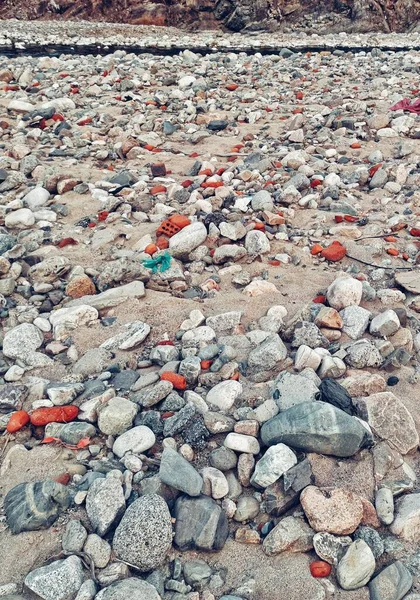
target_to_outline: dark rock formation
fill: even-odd
[[[0,0],[0,18],[39,19],[58,19],[89,20],[151,25],[186,26],[192,28],[211,28],[222,27],[233,31],[284,28],[296,27],[300,29],[309,29],[313,24],[318,33],[344,30],[349,31],[402,31],[413,25],[420,18],[420,0],[22,0],[18,4],[12,0]]]

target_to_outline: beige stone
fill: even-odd
[[[316,531],[324,531],[338,535],[345,535],[353,533],[359,525],[363,516],[363,505],[360,497],[347,490],[340,488],[330,490],[325,488],[321,489],[314,486],[309,486],[301,493],[300,500],[305,514],[312,528]]]

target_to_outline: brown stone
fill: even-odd
[[[279,214],[273,213],[269,211],[264,211],[263,214],[264,221],[270,225],[274,226],[275,225],[280,225],[285,223],[285,218]]]
[[[236,422],[234,428],[234,432],[255,437],[259,436],[258,435],[259,429],[259,422],[255,420],[245,420]]]
[[[244,453],[239,456],[237,467],[239,481],[242,486],[246,487],[250,487],[250,479],[252,475],[254,469],[255,463],[255,457],[251,454]]]
[[[74,189],[75,186],[79,183],[80,183],[80,180],[74,179],[68,178],[70,179],[63,179],[57,183],[57,190],[60,195],[64,194]]]
[[[155,163],[151,165],[151,170],[153,178],[154,177],[165,177],[167,172],[166,168],[164,163]]]
[[[407,328],[402,327],[393,335],[388,337],[388,341],[392,344],[394,348],[399,348],[401,347],[408,351],[406,352],[411,352],[413,348],[413,337],[411,331]]]
[[[320,330],[321,334],[331,342],[336,341],[338,341],[341,337],[341,331],[338,329],[330,329],[323,327]]]
[[[121,151],[124,156],[126,156],[130,150],[131,150],[135,147],[138,147],[139,145],[138,141],[132,138],[127,138],[129,139],[126,139],[122,142]]]
[[[315,531],[332,533],[338,535],[345,535],[353,533],[359,525],[363,516],[363,505],[360,497],[347,490],[340,488],[330,490],[326,489],[321,489],[314,486],[309,486],[301,493],[300,500],[306,516],[311,526]]]
[[[339,313],[334,308],[323,307],[318,314],[315,319],[315,324],[319,327],[323,327],[331,329],[342,329],[343,325],[343,321]]]
[[[349,393],[352,397],[362,397],[385,391],[387,387],[386,381],[380,374],[360,371],[348,371],[348,377],[340,382],[340,383]]]
[[[66,290],[66,294],[71,297],[75,299],[87,295],[92,295],[96,294],[95,286],[91,279],[86,275],[81,275],[73,278],[67,285]]]
[[[241,543],[250,544],[261,544],[261,539],[258,531],[252,529],[247,527],[239,527],[235,534],[235,540]]]
[[[0,81],[7,82],[5,83],[10,83],[14,78],[13,73],[8,69],[1,69],[0,72]]]
[[[361,500],[363,507],[363,515],[361,523],[363,525],[369,526],[377,529],[381,527],[381,523],[378,518],[376,510],[372,503],[366,499],[362,497]]]

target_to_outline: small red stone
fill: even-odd
[[[334,241],[326,248],[321,252],[321,256],[329,261],[333,262],[337,262],[343,259],[346,255],[346,249],[339,241]]]
[[[310,566],[310,571],[312,576],[316,578],[320,578],[327,577],[331,574],[331,569],[332,571],[331,565],[324,561],[314,561]]]
[[[318,295],[311,301],[314,303],[319,304],[325,304],[326,300],[326,296],[322,295]]]
[[[312,188],[318,187],[318,186],[322,185],[322,181],[318,179],[315,179],[311,181],[310,186]]]

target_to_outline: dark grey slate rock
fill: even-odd
[[[139,426],[141,425],[149,427],[156,436],[162,433],[164,428],[164,424],[159,411],[149,410],[139,413],[136,417],[135,422],[135,426]]]
[[[397,561],[390,565],[378,574],[375,578],[370,581],[369,586],[370,596],[371,600],[401,600],[411,588],[413,583],[413,577],[406,567],[401,562]]]
[[[305,402],[292,407],[265,423],[261,429],[261,437],[264,444],[270,446],[274,444],[283,443],[293,448],[297,448],[305,451],[342,457],[352,456],[361,448],[369,444],[371,438],[367,430],[358,420],[332,405],[321,402]]]
[[[6,234],[0,233],[0,255],[2,255],[9,250],[15,246],[17,242],[17,238],[9,234]]]
[[[229,124],[230,123],[226,120],[213,120],[208,123],[207,128],[212,131],[220,131],[226,129],[226,128]]]
[[[217,503],[212,498],[205,496],[201,496],[197,498],[190,498],[183,496],[176,501],[175,508],[175,515],[176,519],[174,543],[182,550],[194,549],[207,551],[216,550],[220,550],[225,544],[228,534],[228,521],[225,513]]]
[[[112,379],[110,383],[112,387],[113,387],[118,391],[129,391],[133,385],[137,380],[139,378],[139,374],[135,371],[130,369],[126,369],[115,375]]]
[[[273,517],[279,517],[299,502],[299,492],[295,492],[291,487],[286,492],[283,478],[280,479],[266,488],[264,494],[266,512]]]
[[[172,531],[171,516],[167,505],[162,497],[154,494],[141,497],[133,502],[128,508],[115,532],[113,543],[113,548],[118,558],[136,566],[142,572],[155,569],[163,563],[172,543]]]
[[[323,380],[319,387],[320,395],[320,400],[333,405],[350,415],[354,415],[356,411],[353,405],[351,397],[347,390],[334,379],[328,378]]]
[[[159,473],[159,478],[166,484],[191,496],[199,496],[203,485],[203,479],[196,470],[184,457],[174,450],[170,448],[165,448],[162,455]]]
[[[289,489],[296,493],[302,491],[306,487],[314,483],[315,479],[312,471],[311,462],[307,459],[305,459],[289,469],[284,475],[283,480],[285,493],[289,490]]]
[[[26,385],[4,385],[0,387],[0,412],[8,413],[9,412],[21,409],[24,401],[28,395],[29,391]]]
[[[212,569],[205,561],[201,560],[191,560],[185,562],[183,567],[184,577],[187,584],[190,585],[196,589],[202,590],[209,581],[212,574]]]
[[[140,495],[156,494],[162,497],[168,505],[171,510],[180,492],[162,482],[157,474],[145,478],[140,481],[139,485],[139,489]]]
[[[7,524],[14,535],[24,531],[31,531],[48,528],[53,524],[62,510],[66,510],[70,505],[72,498],[71,494],[65,486],[51,480],[41,481],[42,482],[24,483],[19,485],[11,489],[7,494],[4,501],[4,507]]]

